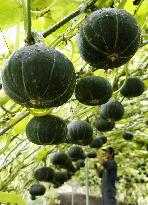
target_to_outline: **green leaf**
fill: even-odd
[[[0,3],[0,26],[2,30],[6,29],[16,24],[22,19],[22,8],[20,3],[19,2],[21,1],[11,0],[7,0],[3,1],[1,0]]]
[[[0,154],[3,154],[7,149],[10,143],[10,136],[7,134],[3,134],[5,135],[0,136]]]
[[[20,194],[9,193],[5,192],[0,192],[0,202],[5,203],[7,203],[16,204],[16,203],[20,205],[26,205],[25,201],[23,200]]]

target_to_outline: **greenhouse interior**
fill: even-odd
[[[0,0],[0,205],[148,205],[148,0],[4,0]]]

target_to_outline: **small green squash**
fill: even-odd
[[[90,76],[83,78],[77,83],[75,91],[75,95],[77,100],[82,103],[86,105],[92,105],[90,106],[100,105],[105,103],[111,98],[113,91],[112,87],[108,80],[102,77],[96,76]]]
[[[51,158],[50,159],[52,164],[58,166],[65,168],[67,168],[71,167],[72,163],[71,159],[69,157],[66,153],[62,152],[59,151],[59,152],[52,153]]]
[[[90,144],[90,147],[93,148],[101,148],[103,144],[105,144],[107,142],[107,138],[104,136],[100,136],[95,138],[94,138]]]
[[[94,151],[90,151],[92,152],[89,152],[85,155],[89,158],[96,158],[97,157],[97,153]]]
[[[106,69],[110,69],[121,66],[126,63],[130,60],[137,50],[140,44],[140,29],[134,17],[130,14],[124,10],[116,8],[103,8],[94,12],[86,18],[85,22],[80,28],[78,38],[78,47],[81,55],[84,60],[89,64],[97,69],[99,68]]]
[[[133,97],[137,97],[141,95],[144,91],[144,83],[140,78],[136,77],[131,77],[127,78],[127,79],[124,85],[123,86],[120,91],[121,95],[128,98]]]
[[[70,60],[67,59],[63,54],[56,50],[48,47],[44,45],[36,44],[30,46],[26,46],[16,51],[11,55],[6,64],[3,71],[2,76],[3,89],[8,96],[17,103],[27,107],[40,108],[56,107],[61,105],[68,101],[68,100],[72,95],[74,91],[76,79],[75,81],[75,73],[73,65]]]
[[[68,181],[71,177],[71,176],[67,170],[65,171],[63,171],[55,172],[55,175],[53,183],[56,185],[59,185],[60,186],[64,184],[64,182]]]
[[[74,146],[70,147],[67,153],[70,158],[74,161],[78,161],[76,160],[80,159],[84,158],[84,154],[83,149],[79,146]]]
[[[34,173],[34,176],[36,180],[45,182],[49,182],[53,180],[54,176],[54,170],[52,168],[48,167],[41,167],[37,169],[36,169]]]
[[[32,196],[39,196],[44,195],[44,194],[46,191],[46,189],[43,185],[39,184],[34,184],[30,187],[29,192]]]
[[[79,159],[79,160],[75,162],[75,166],[77,171],[81,169],[79,168],[85,167],[85,160]]]
[[[105,132],[112,130],[115,126],[115,122],[111,120],[106,120],[102,118],[97,118],[95,122],[95,126],[97,129],[97,130]]]
[[[26,127],[26,135],[29,141],[30,141],[35,144],[41,145],[54,144],[64,143],[67,136],[67,127],[64,121],[60,118],[56,116],[52,115],[48,115],[44,116],[38,117],[33,117],[28,123]]]
[[[100,117],[104,119],[116,121],[120,120],[123,117],[124,113],[124,108],[123,106],[119,101],[115,100],[111,99],[113,100],[110,100],[106,103],[102,105],[101,104],[100,111]]]
[[[70,123],[69,123],[67,127],[68,127],[68,133],[69,141],[72,143],[82,145],[87,145],[91,142],[93,133],[93,130],[89,123],[88,123],[85,121],[74,121]]]
[[[122,136],[123,136],[124,139],[128,141],[131,141],[132,140],[134,136],[133,133],[125,131]]]

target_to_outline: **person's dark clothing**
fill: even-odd
[[[100,175],[100,176],[102,179],[101,192],[102,190],[102,197],[103,205],[116,205],[116,189],[115,185],[117,174],[117,165],[115,161],[113,160],[107,160],[104,165],[104,168],[101,174]]]

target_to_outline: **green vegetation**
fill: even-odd
[[[101,0],[46,0],[42,1],[38,0],[6,0],[1,2],[0,23],[0,142],[0,203],[24,205],[30,201],[30,193],[32,200],[46,200],[53,205],[58,194],[56,189],[66,184],[71,186],[73,181],[79,182],[82,189],[85,190],[85,170],[84,166],[88,167],[90,193],[96,196],[100,195],[99,188],[100,182],[94,170],[94,162],[99,164],[96,158],[87,158],[87,153],[97,152],[97,156],[102,156],[107,146],[113,146],[115,150],[115,156],[118,166],[118,200],[137,204],[140,199],[142,204],[147,204],[148,182],[148,175],[147,171],[148,161],[148,71],[148,59],[147,55],[148,47],[147,1]],[[80,159],[74,149],[73,155],[77,155],[76,159],[69,155],[69,150],[74,147],[79,147],[83,153]],[[98,25],[98,18],[101,25]]]

